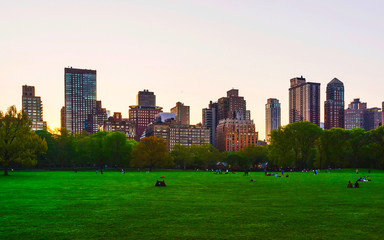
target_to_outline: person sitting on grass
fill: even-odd
[[[355,188],[359,188],[359,184],[358,181],[356,181],[354,186]]]
[[[348,188],[352,188],[353,187],[351,181],[349,181],[347,187]]]
[[[160,186],[161,186],[165,187],[166,185],[164,180],[163,180],[161,181],[160,182]]]
[[[288,173],[286,176],[287,177],[289,177]]]

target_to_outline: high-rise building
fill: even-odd
[[[231,119],[226,119],[220,120],[220,121],[216,129],[216,148],[220,151],[226,151],[230,152],[234,151],[238,151],[250,145],[257,146],[258,144],[258,134],[255,129],[255,125],[252,120]]]
[[[360,128],[365,129],[365,118],[367,107],[367,103],[362,103],[359,98],[355,98],[348,106],[348,109],[345,110],[345,129],[349,130],[355,128]]]
[[[243,97],[239,97],[239,90],[237,89],[232,89],[228,91],[227,92],[227,97],[223,97],[218,100],[218,118],[219,120],[226,119],[247,119],[246,106],[246,102]],[[250,113],[248,115],[249,119],[250,117]]]
[[[335,78],[327,84],[326,95],[326,100],[324,104],[324,129],[339,128],[344,128],[344,85],[339,79]]]
[[[142,106],[156,106],[156,95],[155,97],[154,92],[149,92],[149,90],[145,89],[143,91],[139,91],[138,95],[137,96],[137,105]]]
[[[35,88],[36,87],[32,86],[23,85],[22,88],[22,108],[26,113],[31,121],[31,129],[36,131],[37,130],[41,130],[46,129],[47,125],[46,126],[46,122],[43,121],[43,105],[40,96],[35,96]]]
[[[136,129],[135,125],[131,120],[122,118],[122,114],[119,112],[114,112],[113,116],[108,118],[108,120],[104,121],[102,126],[100,127],[100,131],[114,132],[118,131],[123,133],[126,135],[127,139],[134,139],[135,137]]]
[[[66,128],[66,119],[65,121],[66,115],[65,115],[66,113],[65,106],[63,106],[60,111],[61,121],[61,128]]]
[[[289,123],[300,121],[309,121],[316,124],[320,127],[320,83],[306,82],[305,78],[301,77],[290,79],[289,98]]]
[[[381,125],[384,126],[384,102],[382,102],[382,114]]]
[[[183,103],[179,102],[177,102],[175,107],[171,108],[170,112],[175,114],[175,119],[177,123],[188,125],[190,124],[190,108],[189,106],[185,106]]]
[[[106,108],[102,108],[102,102],[100,101],[96,101],[96,107],[93,109],[92,114],[89,114],[87,119],[85,122],[85,130],[91,134],[93,134],[99,131],[101,126],[103,125],[104,121],[108,119],[108,117]]]
[[[266,127],[265,125],[266,130],[265,134],[265,138],[269,141],[269,135],[272,130],[277,129],[280,125],[281,127],[281,106],[278,99],[273,98],[269,98],[268,100],[267,98],[267,104],[265,105],[266,115]]]
[[[218,119],[218,103],[210,101],[208,108],[206,108],[202,109],[202,125],[206,127],[210,130],[210,142],[212,146],[215,146],[215,138],[216,128],[218,124],[219,120]]]
[[[65,68],[65,124],[67,129],[71,132],[75,134],[81,131],[85,130],[86,122],[88,115],[92,114],[96,106],[96,70],[92,70],[69,68]]]
[[[162,107],[156,106],[156,97],[153,92],[147,91],[149,90],[139,91],[137,98],[137,105],[130,106],[129,113],[129,119],[134,123],[136,127],[135,140],[139,141],[142,136],[148,125],[154,122],[156,114],[162,112]]]
[[[367,108],[364,117],[364,129],[367,131],[374,129],[375,129],[381,125],[382,124],[381,119],[381,117],[382,113],[380,108],[374,107],[372,108]]]

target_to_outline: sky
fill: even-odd
[[[110,112],[120,112],[127,118],[129,106],[135,105],[137,92],[146,88],[156,93],[158,105],[168,111],[179,101],[191,107],[191,124],[201,122],[203,108],[207,107],[210,100],[216,101],[232,88],[237,88],[246,101],[260,138],[265,139],[265,105],[268,98],[280,99],[282,124],[288,124],[288,97],[289,79],[303,75],[308,81],[321,83],[321,118],[323,122],[326,84],[336,76],[345,84],[345,106],[355,98],[368,103],[368,107],[380,107],[383,100],[384,52],[384,1],[338,0],[327,1],[303,0],[248,1],[244,0],[115,0],[111,1],[91,0],[64,1],[46,0],[15,0],[1,1],[0,20],[0,110],[4,111],[13,104],[21,109],[22,84],[35,86],[36,95],[41,96],[44,107],[44,119],[52,130],[60,126],[60,110],[64,103],[64,68],[69,66],[97,70],[97,97]]]

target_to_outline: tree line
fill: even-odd
[[[307,168],[375,168],[380,169],[384,168],[384,126],[381,126],[376,129],[368,131],[358,128],[347,130],[340,128],[334,128],[327,130],[323,130],[315,124],[308,122],[295,122],[271,131],[270,138],[270,143],[268,146],[268,156],[270,165],[275,167],[284,168],[291,167],[300,169]]]
[[[133,140],[128,140],[122,132],[98,132],[92,135],[83,132],[74,136],[65,127],[54,133],[45,130],[33,131],[30,128],[31,123],[27,115],[23,112],[17,112],[16,107],[11,106],[5,114],[0,111],[0,163],[7,175],[9,167],[67,168],[88,167],[102,168],[106,166],[114,167],[163,168],[194,169],[211,169],[224,168],[234,170],[256,169],[261,165],[276,169],[285,168],[303,169],[308,168],[351,168],[384,168],[384,126],[367,132],[359,128],[348,130],[337,128],[325,130],[310,122],[295,122],[271,131],[270,138],[270,144],[266,146],[248,146],[237,152],[220,152],[210,144],[186,146],[175,145],[170,153],[165,141],[159,138],[151,137],[143,138],[139,143]]]

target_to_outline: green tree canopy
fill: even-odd
[[[4,175],[8,175],[8,169],[11,163],[21,164],[23,166],[34,166],[37,162],[37,155],[43,155],[47,150],[47,144],[45,140],[40,138],[30,127],[31,123],[26,113],[22,111],[18,112],[15,106],[11,106],[5,114],[0,111],[0,162],[4,168]]]
[[[168,150],[166,142],[163,139],[151,136],[152,137],[146,137],[142,139],[139,143],[134,149],[132,153],[133,159],[132,157],[131,166],[136,167],[147,167],[151,170],[155,167],[170,167],[174,165],[173,160]]]

